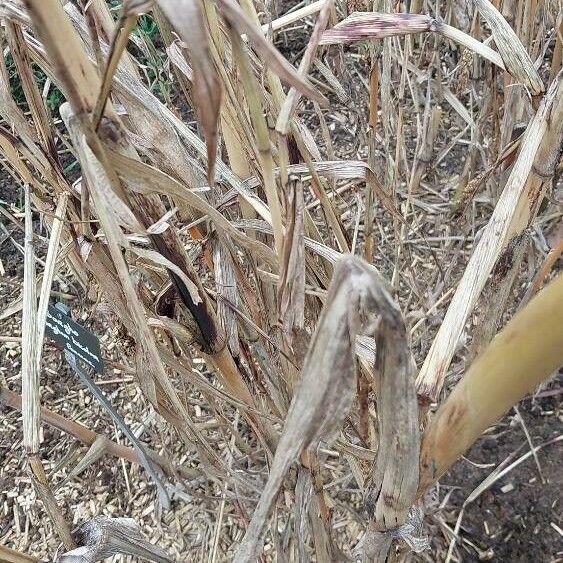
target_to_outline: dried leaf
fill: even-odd
[[[398,13],[354,12],[329,30],[325,31],[319,44],[326,44],[343,43],[368,39],[378,39],[400,35],[430,31],[433,20],[430,16],[418,14]]]
[[[178,40],[174,40],[166,49],[168,57],[173,64],[187,77],[189,81],[193,81],[193,69],[188,63],[184,55],[183,48],[186,46]]]
[[[283,259],[280,270],[278,289],[279,316],[286,338],[290,338],[292,328],[302,328],[304,324],[305,284],[305,255],[304,232],[304,203],[303,186],[300,178],[290,178],[288,186],[286,218],[287,224],[283,247]]]
[[[475,4],[490,27],[497,47],[508,70],[517,80],[528,87],[534,95],[538,95],[544,91],[544,85],[527,51],[515,32],[506,20],[490,0],[474,0]]]
[[[186,288],[189,292],[192,300],[196,305],[202,302],[199,292],[197,287],[180,268],[158,252],[131,245],[130,250],[139,256],[156,264],[160,265],[173,272],[182,280]]]
[[[22,320],[22,349],[21,372],[23,411],[23,441],[25,449],[28,454],[37,454],[40,444],[40,384],[39,371],[36,360],[37,334],[37,314],[35,254],[30,187],[25,185],[25,227],[23,305]]]
[[[397,308],[387,290],[386,285],[375,269],[360,259],[348,255],[337,264],[327,297],[325,306],[305,360],[301,377],[289,409],[283,431],[272,463],[269,477],[244,538],[235,555],[234,563],[244,563],[255,560],[260,552],[270,513],[289,467],[307,449],[314,450],[321,441],[328,442],[334,438],[353,401],[356,384],[355,339],[360,330],[373,330],[373,322],[377,313],[396,321]]]
[[[156,0],[159,6],[187,46],[189,51],[193,70],[193,97],[200,122],[205,134],[207,149],[207,172],[210,185],[214,184],[214,173],[217,145],[217,131],[221,100],[221,86],[218,74],[215,68],[210,50],[209,38],[202,11],[202,6],[199,0]]]
[[[373,171],[365,162],[351,160],[349,161],[329,161],[313,162],[312,165],[314,169],[320,176],[331,179],[360,179],[364,180],[369,178],[374,184],[375,191],[385,209],[401,222],[404,223],[404,219],[397,209],[392,199],[386,192]],[[306,174],[310,172],[308,166],[303,164],[296,164],[287,166],[287,174]],[[245,181],[245,186],[249,188],[254,188],[258,186],[260,182],[255,176]],[[280,169],[274,169],[274,174],[279,177]]]
[[[317,49],[321,36],[327,25],[329,17],[334,5],[334,0],[325,0],[324,4],[315,23],[314,31],[311,35],[306,49],[299,66],[298,73],[305,78],[315,57]],[[298,104],[300,96],[297,90],[292,87],[288,93],[281,108],[276,125],[276,129],[284,134],[288,134],[290,119]]]
[[[218,0],[217,4],[220,8],[223,15],[239,34],[246,34],[256,49],[260,54],[265,64],[269,66],[280,78],[305,95],[324,106],[328,105],[326,98],[321,94],[305,79],[300,76],[295,69],[279,52],[272,44],[265,39],[262,32],[254,24],[237,3],[233,0]]]
[[[456,41],[487,59],[498,66],[504,68],[502,58],[494,50],[461,31],[426,15],[403,13],[355,12],[323,34],[320,44],[338,44],[369,39],[378,39],[400,35],[427,32],[436,32]]]

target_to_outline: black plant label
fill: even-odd
[[[104,368],[101,353],[99,340],[94,334],[87,330],[64,313],[53,306],[49,304],[48,308],[46,322],[46,335],[50,337],[63,346],[64,350],[74,354],[77,360],[99,373],[103,373]]]

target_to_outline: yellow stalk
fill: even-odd
[[[467,450],[482,433],[511,407],[563,364],[563,332],[561,328],[563,317],[563,273],[537,295],[522,311],[518,313],[496,337],[481,356],[476,360],[467,373],[437,412],[423,436],[421,455],[421,477],[419,485],[420,495],[434,482]]]

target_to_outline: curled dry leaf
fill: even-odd
[[[308,449],[315,450],[320,442],[329,442],[338,431],[353,401],[356,385],[355,339],[359,332],[366,332],[373,328],[376,315],[381,314],[389,323],[383,341],[385,346],[394,346],[390,339],[399,322],[400,314],[387,289],[387,285],[374,268],[358,258],[348,255],[337,264],[327,297],[326,304],[304,363],[302,375],[291,404],[273,462],[269,477],[244,538],[235,555],[234,563],[244,563],[255,560],[260,552],[269,516],[288,469],[301,453]],[[395,354],[386,351],[383,361],[386,367]]]
[[[187,62],[183,52],[184,44],[178,40],[174,40],[167,48],[166,51],[169,58],[172,63],[187,77],[190,82],[193,81],[193,70],[191,66]]]
[[[381,310],[381,321],[377,335],[375,372],[377,407],[379,423],[379,444],[376,461],[372,467],[365,495],[365,504],[375,529],[382,531],[390,531],[404,524],[415,499],[419,475],[418,466],[420,442],[418,419],[418,407],[415,389],[416,366],[412,358],[406,327],[399,308],[392,303]]]
[[[175,264],[158,252],[153,250],[141,248],[137,246],[131,246],[130,248],[134,253],[143,258],[174,272],[182,281],[187,289],[194,304],[198,304],[202,302],[198,289],[195,283],[189,279],[187,275]]]
[[[469,49],[479,54],[498,66],[504,68],[503,60],[497,52],[465,33],[451,26],[445,24],[427,15],[400,13],[396,14],[369,12],[354,12],[344,20],[323,34],[320,44],[337,44],[370,39],[379,39],[393,36],[426,32],[436,32],[463,45]]]

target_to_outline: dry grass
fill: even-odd
[[[5,63],[0,68],[0,150],[6,170],[25,187],[24,218],[3,208],[5,239],[16,245],[13,229],[25,234],[23,291],[5,307],[0,319],[11,319],[22,310],[20,376],[9,372],[0,390],[0,403],[22,411],[26,473],[62,544],[59,561],[95,560],[115,554],[142,555],[156,561],[177,560],[384,561],[390,550],[405,553],[404,542],[428,558],[419,523],[432,485],[492,423],[563,364],[562,275],[543,289],[562,251],[558,239],[536,259],[530,249],[539,229],[556,231],[562,212],[549,203],[560,174],[563,137],[563,85],[561,67],[561,16],[554,1],[522,3],[514,10],[511,2],[448,2],[435,14],[435,2],[412,1],[410,14],[384,0],[375,4],[318,2],[280,18],[253,1],[123,0],[115,20],[105,1],[7,0],[0,3],[4,34],[26,99],[15,103]],[[115,397],[103,395],[104,376],[95,381],[77,365],[70,365],[99,401],[99,413],[112,418],[130,442],[130,448],[51,410],[44,382],[51,358],[42,358],[43,325],[49,296],[70,293],[84,312],[111,336],[102,340],[108,366],[119,374]],[[129,501],[119,502],[108,489],[87,512],[68,509],[79,475],[108,455],[121,460]],[[144,83],[142,58],[152,55],[147,38],[131,35],[141,14],[151,12],[170,63],[164,70],[177,98],[157,97]],[[51,115],[33,76],[33,63],[66,97],[57,115]],[[298,69],[273,46],[272,32],[296,25]],[[90,520],[94,516],[160,516],[171,532],[145,529],[153,546],[130,520]],[[40,434],[43,422],[90,447],[78,457],[66,442]],[[138,489],[124,461],[141,464],[160,494]],[[152,449],[129,426],[147,412]],[[448,374],[468,372],[440,406]],[[194,518],[205,512],[206,531],[190,539]],[[523,308],[493,340],[507,309]],[[48,240],[39,239],[32,211],[45,224]],[[91,422],[86,402],[70,413]],[[461,514],[446,559],[455,557]],[[519,272],[527,251],[530,274],[524,281]],[[178,107],[196,117],[195,123],[180,119]],[[41,555],[55,560],[56,540]],[[519,304],[511,294],[525,283]],[[71,405],[77,391],[58,398]],[[468,327],[476,312],[486,320]],[[463,342],[469,330],[473,339],[470,351]],[[68,170],[75,161],[79,177]]]

